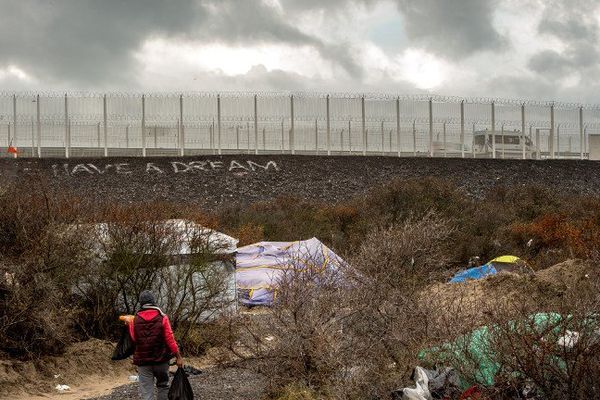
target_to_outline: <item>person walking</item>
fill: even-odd
[[[156,305],[155,297],[151,291],[145,290],[140,295],[139,300],[141,307],[132,320],[128,321],[129,333],[135,345],[135,350],[133,356],[133,363],[138,369],[140,399],[145,400],[154,400],[154,386],[156,383],[157,393],[157,400],[167,400],[169,388],[169,360],[175,356],[178,368],[183,368],[183,360],[173,334],[168,316]]]

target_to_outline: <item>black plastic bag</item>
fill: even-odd
[[[122,330],[121,337],[112,355],[111,359],[115,361],[118,360],[123,360],[134,354],[135,344],[132,339],[129,332],[129,329],[126,325]]]
[[[186,374],[183,368],[178,368],[172,381],[168,394],[168,400],[193,400],[194,396],[193,391]]]

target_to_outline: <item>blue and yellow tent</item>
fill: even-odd
[[[482,279],[488,276],[495,275],[499,272],[504,271],[515,271],[519,265],[525,264],[519,257],[509,255],[505,255],[495,258],[482,266],[470,268],[466,270],[458,272],[450,281],[450,283],[461,283],[470,280]]]

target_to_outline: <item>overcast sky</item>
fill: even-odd
[[[408,94],[423,93],[463,96],[508,97],[600,103],[600,0],[0,0],[0,90],[12,90],[173,91],[254,90],[380,92]]]

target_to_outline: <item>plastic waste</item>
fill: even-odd
[[[186,373],[182,368],[178,368],[172,381],[168,394],[168,400],[194,400],[194,395]]]
[[[68,385],[65,385],[57,384],[55,388],[57,390],[60,392],[67,391],[71,389]]]
[[[425,370],[421,367],[416,366],[413,372],[413,380],[415,381],[416,387],[414,388],[406,388],[402,389],[402,400],[432,400],[432,397],[428,387],[429,379]]]
[[[129,328],[125,326],[122,329],[121,337],[119,340],[111,358],[111,359],[115,361],[119,360],[123,360],[134,354],[135,349],[135,345],[129,333]]]
[[[139,376],[137,375],[130,375],[128,378],[130,382],[138,382],[139,380]]]

